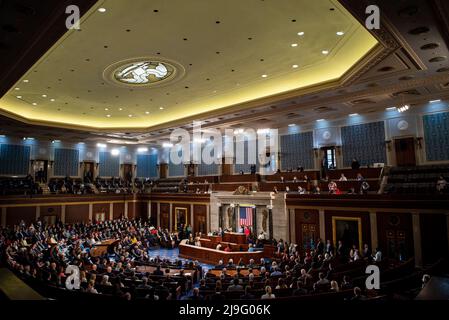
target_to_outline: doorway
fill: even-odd
[[[92,161],[84,161],[84,169],[83,176],[84,182],[88,183],[93,182],[94,172],[94,162]]]
[[[35,181],[41,183],[45,183],[47,182],[48,172],[48,161],[46,160],[35,160],[33,164],[33,170],[35,177]]]
[[[395,143],[396,165],[398,166],[416,166],[415,145],[415,139],[412,137],[405,138],[395,139]]]
[[[123,167],[123,177],[126,182],[132,182],[133,172],[133,165],[131,164],[124,164]]]

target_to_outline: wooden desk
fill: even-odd
[[[148,273],[152,274],[156,269],[156,267],[154,266],[145,266],[141,265],[136,267],[136,271],[140,273]],[[181,269],[177,269],[169,268],[170,272],[169,275],[171,276],[175,276],[179,275]],[[192,276],[194,275],[196,271],[195,270],[185,269],[184,270],[184,275],[188,276]],[[160,270],[166,275],[165,270],[168,268],[162,268],[162,266]]]
[[[101,242],[94,245],[94,249],[93,247],[90,252],[91,256],[96,257],[101,256],[108,252],[108,249],[115,246],[120,241],[115,239],[114,239],[110,239]]]
[[[199,247],[191,245],[186,244],[187,240],[183,240],[179,245],[179,257],[187,259],[197,260],[204,263],[215,265],[222,259],[225,264],[229,259],[233,259],[234,263],[238,263],[241,257],[243,262],[247,264],[252,259],[258,261],[266,256],[265,252],[263,251],[250,252],[246,251],[227,252],[203,247]]]
[[[222,270],[216,269],[212,269],[208,271],[208,274],[212,274],[217,277],[221,277],[220,276]],[[247,268],[243,268],[245,269],[240,269],[239,273],[243,276],[248,276],[249,272],[249,269]],[[227,269],[227,274],[232,277],[236,274],[238,270],[236,269]],[[260,274],[260,270],[258,269],[253,269],[253,272],[254,276],[259,276]]]
[[[245,234],[244,233],[226,232],[225,232],[223,237],[223,241],[226,242],[234,243],[239,244],[247,244],[247,239]]]

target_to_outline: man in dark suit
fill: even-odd
[[[159,265],[157,265],[156,270],[153,271],[153,275],[159,276],[163,276],[163,271],[161,270],[161,266]]]

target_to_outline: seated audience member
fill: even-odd
[[[281,176],[280,179],[281,183],[284,183],[285,181],[285,180],[283,176]]]
[[[360,188],[360,194],[367,194],[369,190],[370,186],[367,181],[363,181]]]
[[[215,301],[221,301],[225,300],[225,296],[222,293],[222,283],[219,279],[215,284],[215,292],[211,297],[210,295],[210,300]]]
[[[275,297],[276,296],[272,293],[272,289],[271,286],[266,286],[265,289],[265,294],[261,296],[262,301],[263,300],[268,299],[274,299]]]
[[[363,259],[370,261],[371,261],[372,257],[372,252],[368,245],[369,244],[364,244],[363,251],[362,250],[362,255]]]
[[[86,291],[87,293],[98,294],[98,292],[95,288],[94,285],[95,287],[95,280],[90,280],[88,283],[88,285]]]
[[[332,181],[328,184],[329,194],[336,194],[338,189],[337,185],[335,181]]]
[[[375,253],[373,257],[373,261],[376,262],[381,262],[382,260],[382,252],[378,249],[380,248],[376,248]]]
[[[227,252],[231,252],[232,251],[230,245],[229,244],[225,247],[224,251]]]
[[[351,164],[351,168],[354,170],[358,170],[360,168],[360,164],[358,160],[355,158],[354,157]]]
[[[161,270],[161,266],[159,265],[157,265],[155,270],[153,271],[153,275],[158,276],[163,276],[163,271]]]
[[[108,275],[104,275],[103,274],[102,279],[100,284],[103,286],[112,286],[111,282],[109,281],[109,277]]]
[[[298,186],[298,193],[301,194],[305,194],[306,192],[306,190],[300,186]]]
[[[364,178],[361,173],[358,173],[356,179],[358,181],[363,181],[364,179]]]
[[[354,296],[350,299],[354,301],[361,300],[366,300],[366,296],[362,295],[362,291],[359,287],[355,287],[354,290]]]
[[[352,195],[356,194],[355,190],[356,189],[352,187],[348,190],[347,194]]]
[[[192,291],[192,296],[189,297],[189,300],[199,301],[203,300],[203,297],[200,295],[199,288],[194,288]]]
[[[447,186],[447,182],[441,174],[439,178],[437,181],[436,188],[438,192],[442,193],[446,187]]]
[[[320,289],[321,288],[329,285],[329,280],[325,278],[325,274],[322,272],[320,272],[318,276],[319,280],[316,282],[315,282],[314,286],[313,286],[316,291],[319,291]]]
[[[228,292],[239,291],[243,291],[243,289],[242,285],[239,284],[239,282],[238,278],[234,278],[231,285],[229,285],[227,290]]]
[[[278,190],[276,186],[274,186],[273,191],[273,193],[277,194],[278,192]]]
[[[424,288],[430,280],[431,278],[429,274],[424,274],[422,278],[422,284],[421,288]]]
[[[219,242],[216,247],[216,250],[221,250],[222,248],[222,246]]]
[[[347,181],[347,179],[345,175],[343,174],[345,173],[341,173],[341,175],[339,179],[339,181]]]
[[[215,269],[221,269],[225,268],[225,266],[223,260],[219,260],[218,264],[215,266]]]
[[[333,280],[332,280],[330,284],[331,286],[330,291],[333,292],[338,292],[340,291],[337,281]]]
[[[298,296],[308,294],[308,290],[305,287],[304,283],[301,281],[297,281],[296,284],[296,288],[293,292],[294,297],[295,296]]]
[[[287,193],[291,192],[290,191],[290,190],[289,186],[286,186],[285,191]]]
[[[234,262],[232,258],[228,260],[228,265],[227,263],[226,268],[235,268]]]
[[[285,284],[285,280],[283,278],[279,278],[278,281],[278,283],[276,287],[275,286],[275,290],[286,289],[289,287]]]
[[[319,195],[321,191],[319,186],[315,185],[314,186],[312,190],[313,195],[314,194],[318,194]]]
[[[342,282],[340,286],[341,290],[350,289],[353,287],[351,282],[350,281],[348,276],[346,274],[344,277],[343,275],[343,279]]]
[[[244,294],[240,296],[240,299],[243,300],[251,300],[255,299],[255,296],[252,294],[251,293],[252,287],[249,285],[248,285],[245,287]]]

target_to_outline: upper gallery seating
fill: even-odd
[[[163,178],[165,179],[161,179],[157,180],[155,184],[152,188],[152,192],[165,193],[169,193],[174,192],[183,191],[184,185],[184,181],[183,179],[175,178]]]
[[[23,178],[0,178],[0,195],[24,195],[35,194],[39,193],[39,187],[33,180],[30,175],[29,177]]]
[[[449,191],[446,180],[449,175],[449,165],[429,165],[427,166],[405,167],[395,167],[391,168],[388,174],[388,182],[384,189],[384,193],[395,193],[418,194],[425,194],[448,193]]]

